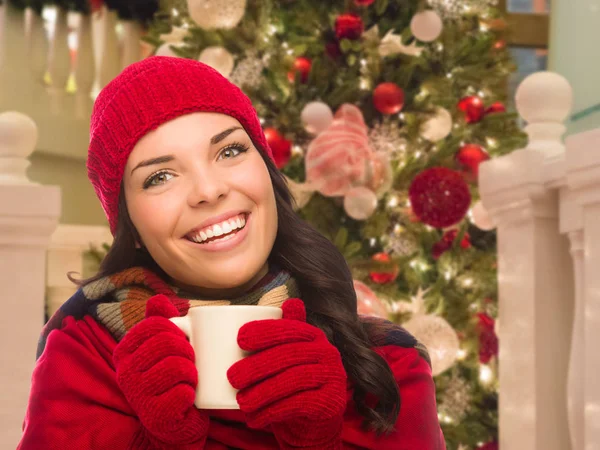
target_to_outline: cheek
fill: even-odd
[[[178,215],[176,211],[178,205],[174,202],[169,200],[169,195],[141,195],[133,198],[128,207],[131,219],[142,239],[148,245],[149,241],[159,240],[161,236],[169,236],[176,222]]]

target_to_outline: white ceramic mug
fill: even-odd
[[[222,305],[218,306],[200,306],[191,308],[186,316],[169,319],[186,334],[195,352],[195,364],[198,371],[198,387],[196,393],[195,405],[200,409],[239,409],[236,397],[237,390],[232,387],[227,378],[227,371],[236,362],[245,357],[248,353],[242,350],[237,343],[237,338],[239,330],[243,325],[251,321],[269,319],[281,319],[282,315],[281,308],[270,306],[240,305]]]

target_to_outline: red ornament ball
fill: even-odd
[[[373,95],[373,101],[376,109],[383,114],[389,115],[397,113],[401,111],[404,105],[404,101],[405,97],[404,92],[399,86],[391,82],[386,82],[378,85],[375,89]]]
[[[441,240],[434,244],[432,248],[432,257],[437,260],[441,257],[441,255],[452,248],[454,242],[459,232],[455,229],[445,232]],[[468,233],[464,233],[462,240],[461,238],[460,246],[463,250],[471,247],[470,237]]]
[[[267,142],[273,153],[273,155],[276,165],[279,169],[283,168],[289,161],[291,157],[291,149],[292,145],[290,141],[286,140],[275,128],[267,128],[263,130]]]
[[[477,96],[468,96],[470,97],[465,97],[459,101],[458,105],[458,109],[464,112],[467,123],[476,123],[482,120],[485,114],[485,110],[483,102],[481,98]]]
[[[364,24],[361,18],[354,14],[344,14],[337,17],[335,23],[335,32],[338,39],[344,39],[355,40],[359,39],[362,35],[364,31]]]
[[[371,280],[375,283],[380,284],[387,284],[395,281],[399,273],[399,269],[398,266],[394,266],[392,270],[388,272],[370,272],[369,276]],[[390,257],[386,252],[381,252],[373,255],[372,260],[380,262],[390,263],[391,259]]]
[[[486,109],[485,113],[486,115],[496,113],[505,113],[506,109],[505,105],[501,102],[495,102],[490,106]]]
[[[455,155],[456,160],[461,167],[466,171],[465,176],[471,181],[477,181],[479,165],[483,162],[490,159],[489,155],[481,146],[474,144],[464,144]]]
[[[300,80],[302,83],[306,83],[310,72],[312,67],[312,61],[305,57],[298,57],[294,62],[292,69],[287,73],[288,79],[292,84],[295,81],[297,72],[300,74]]]
[[[463,219],[469,208],[471,201],[471,197],[469,189],[461,174],[453,170],[443,167],[434,167],[418,174],[413,180],[409,189],[409,196],[414,213],[422,222],[436,228],[444,228],[455,224]]]
[[[360,6],[369,6],[374,3],[375,0],[355,0],[355,5]]]

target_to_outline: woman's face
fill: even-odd
[[[267,260],[275,240],[277,229],[277,213],[274,192],[266,165],[250,138],[237,120],[227,115],[201,112],[179,117],[162,125],[139,140],[128,159],[123,180],[127,207],[132,221],[150,255],[179,287],[205,296],[226,297],[242,293],[260,279],[268,271]]]

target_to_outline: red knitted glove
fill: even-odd
[[[264,428],[270,425],[282,448],[324,449],[341,449],[341,432],[346,404],[346,375],[339,351],[330,343],[322,330],[306,323],[306,313],[303,302],[298,299],[289,299],[282,307],[284,317],[280,320],[263,320],[250,322],[241,327],[238,336],[238,344],[244,351],[257,352],[232,365],[228,372],[228,378],[233,387],[239,390],[237,398],[241,410],[245,413],[248,426],[254,428]]]
[[[146,318],[132,328],[115,348],[113,358],[117,374],[117,381],[126,398],[138,416],[140,421],[145,428],[147,438],[156,448],[198,449],[204,447],[209,427],[209,417],[194,406],[195,394],[198,378],[193,349],[182,331],[167,318],[179,315],[178,311],[165,295],[158,295],[149,299],[146,310]]]

